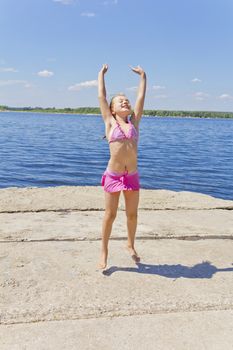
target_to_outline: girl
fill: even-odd
[[[139,124],[143,111],[146,87],[146,74],[139,65],[135,68],[131,67],[132,71],[140,75],[140,82],[134,111],[132,113],[130,102],[124,94],[117,94],[112,98],[109,106],[106,99],[106,93],[104,76],[108,69],[108,65],[104,64],[98,75],[98,94],[101,111],[105,126],[106,137],[109,143],[110,153],[110,157],[107,168],[102,177],[102,185],[105,191],[105,213],[102,228],[102,247],[99,268],[105,269],[107,265],[108,247],[108,243],[112,228],[112,225],[116,216],[121,190],[123,191],[125,202],[127,221],[128,240],[127,245],[128,250],[132,258],[135,262],[139,262],[140,259],[135,249],[134,244],[137,222],[137,214],[139,199],[139,175],[137,169],[137,145],[139,133]],[[130,119],[127,118],[131,115]]]

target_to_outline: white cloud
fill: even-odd
[[[90,17],[88,18],[93,17],[97,16],[96,15],[95,13],[91,12],[85,12],[81,13],[81,16]]]
[[[219,98],[219,99],[224,100],[229,100],[233,99],[233,96],[230,95],[225,93],[225,94],[220,95]]]
[[[194,96],[196,100],[202,101],[206,99],[206,98],[210,96],[208,93],[201,92],[198,92],[194,93]]]
[[[8,86],[21,84],[25,86],[26,88],[28,84],[31,84],[24,80],[0,80],[0,86]]]
[[[25,88],[29,89],[34,87],[35,85],[32,84],[27,82],[24,86]]]
[[[162,90],[166,88],[164,86],[156,85],[155,85],[151,87],[153,88],[151,89],[156,90]]]
[[[132,87],[128,87],[127,90],[130,91],[137,91],[138,87],[139,86],[134,86]]]
[[[85,88],[96,87],[98,84],[97,80],[93,80],[91,81],[87,81],[79,83],[76,84],[69,87],[68,88],[69,91],[80,91],[80,90]]]
[[[112,1],[109,0],[107,1],[105,1],[101,4],[106,5],[117,5],[118,4],[118,0],[110,0]]]
[[[54,75],[54,73],[50,71],[46,70],[44,70],[37,73],[37,75],[41,77],[50,77]]]
[[[0,72],[18,72],[16,69],[12,68],[0,68]]]
[[[73,1],[75,0],[52,0],[55,2],[65,5],[69,5],[75,2]]]
[[[196,83],[198,82],[202,82],[203,81],[198,78],[195,78],[190,81]]]
[[[154,98],[159,99],[166,99],[168,96],[164,94],[158,94],[160,95],[155,95]]]

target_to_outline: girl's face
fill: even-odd
[[[114,115],[116,114],[121,117],[125,117],[131,114],[131,106],[129,101],[126,96],[120,95],[114,98],[112,107],[112,111]]]

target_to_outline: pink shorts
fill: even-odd
[[[101,180],[101,184],[106,192],[117,192],[123,190],[131,190],[138,191],[140,187],[139,180],[139,176],[138,171],[133,171],[135,172],[129,173],[127,171],[123,173],[118,173],[112,172],[107,169],[106,169],[103,175]]]

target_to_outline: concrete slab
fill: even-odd
[[[14,188],[0,189],[0,212],[34,211],[55,210],[59,211],[68,209],[77,210],[104,210],[104,192],[101,187],[87,186],[80,187],[76,186],[61,186],[59,187],[37,188]],[[233,200],[224,200],[199,193],[182,191],[180,192],[164,190],[150,190],[140,189],[140,199],[139,208],[144,209],[156,210],[163,209],[212,209],[216,208],[221,209],[233,209]],[[119,208],[124,209],[124,199],[122,194]]]
[[[105,212],[99,211],[67,211],[65,212],[38,212],[16,213],[0,213],[0,241],[6,241],[61,240],[100,240],[102,221]],[[163,238],[174,237],[186,239],[211,238],[233,238],[233,211],[220,209],[214,210],[183,210],[161,210],[159,211],[139,210],[138,218],[137,239],[152,238]],[[118,239],[127,237],[125,212],[119,211],[113,226],[112,235],[112,239]]]
[[[149,240],[137,242],[137,247],[143,262],[136,267],[125,249],[125,241],[111,241],[110,246],[108,270],[103,274],[95,268],[99,257],[100,242],[45,242],[1,243],[0,248],[0,255],[1,259],[0,274],[1,302],[0,300],[1,323],[5,324],[98,317],[109,316],[114,317],[118,316],[139,315],[180,311],[229,310],[233,308],[233,260],[232,256],[233,246],[233,240],[218,240],[182,241],[181,240]]]
[[[105,317],[101,318],[59,321],[33,323],[29,324],[6,325],[0,327],[0,342],[1,350],[75,350],[79,349],[84,350],[140,350],[144,349],[153,350],[188,350],[192,349],[205,350],[231,350],[233,342],[233,310],[228,311],[186,312],[163,313],[151,315],[130,316],[109,318]]]
[[[125,349],[208,350],[231,350],[233,341],[232,333],[233,319],[233,257],[233,201],[226,201],[197,193],[141,190],[136,247],[142,259],[140,264],[135,265],[125,248],[126,238],[126,227],[123,196],[121,196],[120,207],[109,245],[108,269],[103,273],[96,268],[100,251],[100,237],[104,206],[104,195],[102,188],[62,186],[58,188],[35,189],[10,189],[0,190],[0,350],[101,349]]]

